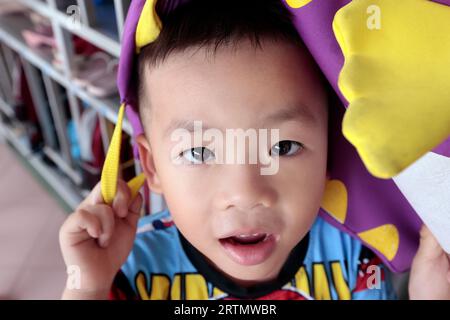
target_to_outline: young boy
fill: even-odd
[[[111,206],[103,204],[99,184],[60,229],[60,243],[67,266],[77,266],[81,272],[81,288],[64,290],[64,299],[248,299],[391,299],[395,296],[387,274],[379,259],[359,242],[330,225],[318,216],[327,175],[327,147],[328,123],[327,94],[315,63],[302,44],[286,10],[280,0],[250,1],[247,7],[230,0],[212,1],[194,0],[161,17],[163,28],[157,40],[142,50],[139,59],[139,112],[145,131],[137,140],[142,167],[151,190],[164,195],[168,210],[139,219],[142,197],[132,199],[126,183],[119,180],[117,196]],[[258,130],[276,130],[277,141],[270,140],[258,146],[278,170],[273,174],[261,174],[262,164],[223,163],[220,159],[235,151],[234,147],[223,150],[218,143],[195,138],[200,122],[202,130],[213,129],[222,133],[229,129]],[[450,298],[450,287],[447,280],[448,260],[429,233],[424,229],[424,239],[414,264],[410,293],[412,297]],[[189,133],[190,138],[177,143],[173,138],[176,132]],[[434,280],[433,292],[420,285]],[[246,157],[255,150],[246,150]]]

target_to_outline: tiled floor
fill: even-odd
[[[58,231],[67,214],[49,194],[45,188],[30,173],[8,146],[0,142],[0,285],[0,299],[59,299],[65,280],[65,267],[60,253],[58,241]]]

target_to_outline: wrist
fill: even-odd
[[[81,273],[76,274],[72,274],[68,273],[68,277],[66,283],[63,294],[62,299],[84,299],[88,300],[107,299],[113,283],[114,276],[106,276],[104,273],[102,277],[80,272]]]
[[[82,289],[71,289],[65,288],[65,289],[62,296],[62,300],[108,300],[109,296],[109,289],[88,290]]]

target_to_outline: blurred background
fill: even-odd
[[[124,22],[131,0],[22,0],[10,1],[0,0],[0,247],[0,299],[58,299],[65,284],[65,267],[60,254],[58,239],[59,228],[66,217],[99,180],[102,166],[116,120],[119,102],[116,86],[117,63],[120,52],[120,40]],[[126,181],[142,171],[134,156],[130,138],[131,130],[129,123],[125,121],[121,157],[121,175]],[[164,199],[143,188],[142,192],[145,202],[142,215],[162,210],[165,206]]]

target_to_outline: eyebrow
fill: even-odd
[[[296,106],[286,108],[273,113],[263,118],[262,123],[264,128],[268,124],[273,124],[285,122],[290,121],[298,121],[306,125],[313,125],[317,123],[317,120],[314,116],[309,109],[304,106],[300,106],[296,105]],[[193,133],[195,130],[194,122],[201,120],[179,119],[173,119],[164,131],[164,136],[170,136],[173,131],[177,129],[183,129],[189,131],[187,132]],[[221,129],[216,127],[211,127],[207,125],[202,121],[201,129],[205,131],[212,128]]]
[[[174,130],[178,129],[182,129],[186,130],[191,133],[193,133],[195,128],[194,122],[197,121],[201,121],[199,120],[175,119],[170,122],[170,123],[164,131],[164,136],[170,136]],[[202,130],[207,130],[211,128],[202,121],[202,125],[201,126]]]
[[[304,124],[309,125],[313,125],[317,123],[317,119],[310,110],[310,109],[303,105],[295,105],[290,107],[282,109],[278,111],[268,115],[269,116],[264,117],[262,122],[264,125],[269,124],[279,123],[289,121],[298,121]]]

